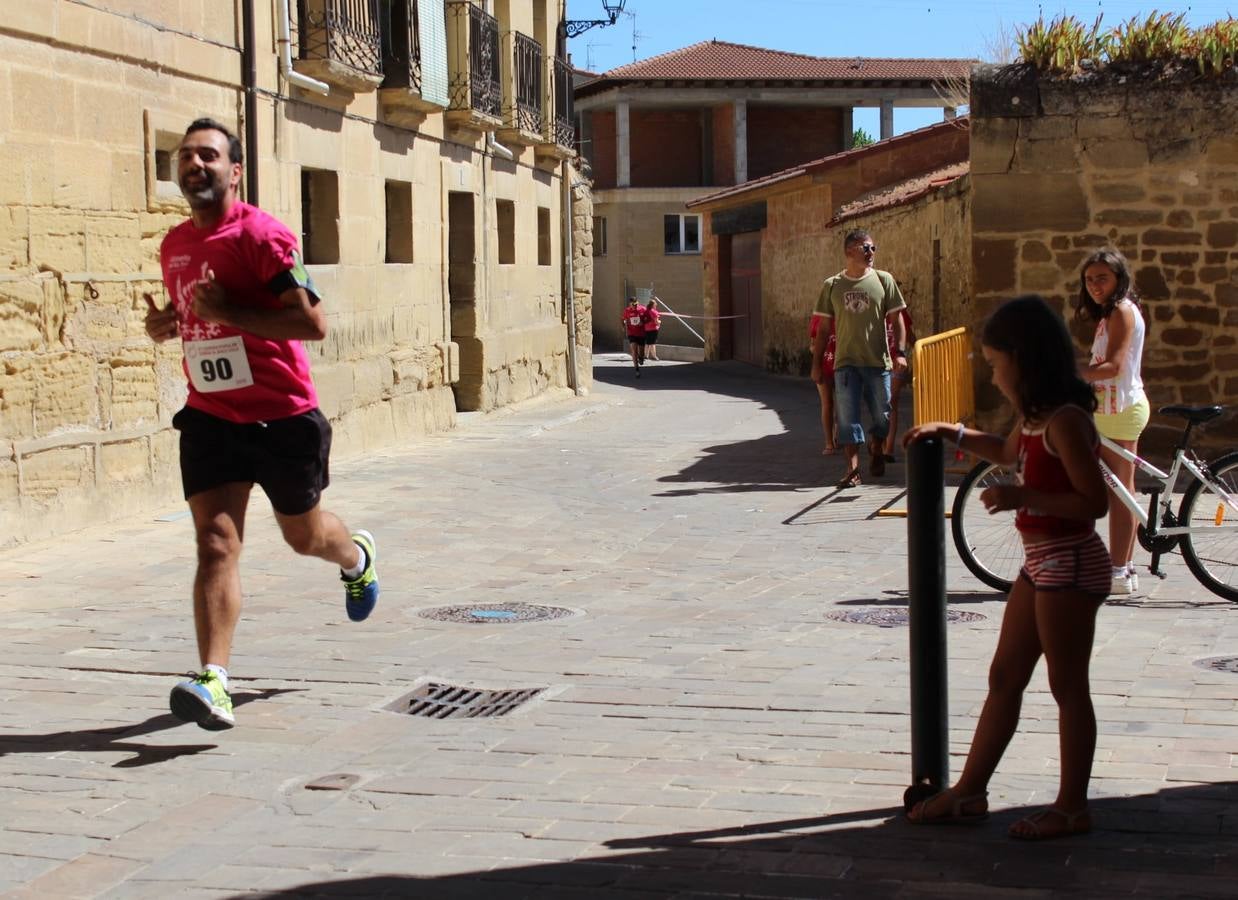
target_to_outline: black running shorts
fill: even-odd
[[[314,508],[329,483],[328,461],[332,435],[331,425],[317,408],[297,416],[264,422],[243,424],[234,423],[186,406],[174,416],[172,424],[180,433],[180,460],[183,488],[186,499],[195,494],[230,483],[243,482],[260,484],[276,511],[284,515],[300,515]]]

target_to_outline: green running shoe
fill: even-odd
[[[170,693],[170,705],[172,713],[183,721],[196,723],[203,729],[214,731],[230,729],[235,723],[231,697],[216,674],[210,671],[205,671],[176,685]]]
[[[375,570],[376,552],[376,544],[373,535],[367,531],[361,530],[351,535],[353,541],[364,551],[366,558],[366,568],[356,579],[349,579],[341,573],[341,580],[345,582],[346,610],[349,618],[354,621],[363,621],[368,617],[374,608],[379,597],[379,584]]]

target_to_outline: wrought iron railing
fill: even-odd
[[[299,58],[305,60],[335,60],[361,72],[382,74],[383,51],[380,34],[379,0],[296,0],[296,38]]]
[[[470,5],[469,12],[470,70],[469,74],[471,107],[479,112],[501,118],[502,94],[500,76],[500,57],[498,23],[496,18],[488,14],[480,6]]]
[[[380,0],[382,32],[384,88],[406,88],[421,93],[422,83],[421,51],[419,37],[418,0]]]
[[[572,73],[567,61],[556,57],[553,62],[554,88],[553,135],[556,144],[571,149],[574,145],[575,133],[574,122]]]
[[[544,118],[542,108],[543,100],[543,49],[538,41],[519,32],[514,32],[514,58],[515,92],[514,125],[519,129],[541,135]]]

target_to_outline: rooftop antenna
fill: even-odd
[[[612,45],[608,43],[586,43],[587,50],[586,57],[585,69],[589,71],[594,71],[594,59],[593,50],[597,47],[608,47]]]
[[[632,46],[633,62],[637,62],[637,46],[638,40],[645,38],[646,34],[637,30],[636,25],[636,12],[624,12],[622,14],[632,20]]]

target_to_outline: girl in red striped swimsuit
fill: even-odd
[[[1012,824],[1009,834],[1016,839],[1039,840],[1084,833],[1092,828],[1086,796],[1096,741],[1096,724],[1089,686],[1089,668],[1096,615],[1110,587],[1109,556],[1094,526],[1107,510],[1107,490],[1097,461],[1098,439],[1091,417],[1097,405],[1091,388],[1078,374],[1071,340],[1061,317],[1037,296],[1023,296],[1002,305],[984,325],[981,350],[992,371],[992,382],[1016,408],[1018,421],[1009,436],[990,435],[955,423],[929,423],[911,430],[903,443],[929,436],[953,439],[968,451],[994,462],[1016,467],[1017,483],[987,488],[980,497],[990,512],[1014,509],[1025,550],[1025,564],[1010,593],[989,675],[989,688],[964,769],[955,785],[912,807],[907,816],[914,823],[972,823],[988,817],[987,785],[1018,725],[1022,696],[1040,656],[1045,656],[1050,689],[1059,708],[1060,782],[1055,803]]]

